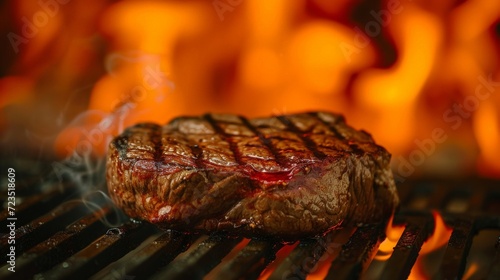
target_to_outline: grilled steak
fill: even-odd
[[[328,230],[347,225],[385,223],[399,202],[389,165],[390,155],[385,149],[375,144],[370,135],[363,131],[358,131],[348,126],[341,115],[322,112],[315,112],[249,119],[234,115],[212,114],[196,117],[180,117],[163,126],[151,123],[139,124],[129,128],[111,142],[108,153],[107,172],[108,188],[112,198],[129,216],[145,220],[166,229],[207,232],[220,231],[248,236],[270,236],[287,240],[318,235]]]

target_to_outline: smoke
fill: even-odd
[[[130,91],[113,101],[114,109],[110,112],[92,109],[84,111],[71,120],[62,132],[67,133],[67,137],[61,137],[64,141],[60,141],[58,149],[62,150],[67,156],[63,159],[52,163],[52,177],[64,187],[70,185],[74,186],[83,203],[93,212],[103,212],[103,207],[114,206],[106,191],[106,158],[107,148],[113,137],[119,134],[125,129],[127,124],[126,120],[130,115],[139,113],[138,105],[149,97],[148,94],[155,94],[154,98],[161,98],[162,94],[161,88],[165,86],[173,87],[173,82],[166,78],[166,73],[160,72],[160,57],[155,55],[136,53],[132,52],[126,55],[117,53],[109,55],[106,61],[106,68],[110,76],[119,76],[118,71],[124,67],[141,67],[142,79],[138,79],[138,84],[131,87]],[[107,215],[102,215],[102,222],[109,226],[115,226],[121,223],[124,215],[117,214],[120,210],[113,208],[115,213],[113,221],[108,220]],[[99,204],[95,201],[105,201]]]
[[[125,218],[124,214],[115,206],[109,196],[103,191],[94,191],[88,192],[83,195],[81,200],[88,209],[93,213],[99,213],[102,221],[106,225],[110,227],[118,227],[122,222]],[[111,206],[111,214],[107,215],[103,208],[103,205],[107,206]],[[103,201],[103,203],[98,203],[98,201]]]
[[[69,152],[68,156],[61,160],[52,163],[53,174],[62,187],[70,185],[76,187],[76,192],[81,196],[81,200],[92,212],[103,212],[102,207],[107,206],[113,207],[113,203],[106,193],[106,178],[105,174],[106,168],[106,151],[108,143],[112,140],[115,135],[124,130],[124,120],[126,116],[135,106],[129,103],[124,103],[110,114],[102,111],[92,110],[87,111],[79,115],[71,122],[69,126],[75,129],[80,137],[75,146],[69,144],[65,147]],[[120,215],[115,214],[116,221],[109,221],[105,215],[101,215],[103,223],[109,226],[115,226],[120,223]],[[92,125],[83,125],[90,119],[97,121]],[[97,203],[95,202],[104,198],[105,203]],[[119,210],[115,209],[115,213]]]

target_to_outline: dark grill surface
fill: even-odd
[[[384,228],[363,226],[336,232],[331,232],[319,239],[304,240],[293,244],[284,244],[267,240],[250,240],[234,237],[219,236],[189,235],[177,232],[162,232],[148,224],[130,220],[110,226],[120,215],[112,205],[101,195],[79,199],[70,184],[54,184],[53,188],[45,186],[43,191],[38,191],[34,185],[21,188],[17,197],[16,261],[15,274],[7,270],[7,255],[9,251],[6,209],[0,214],[2,266],[0,272],[0,279],[22,279],[26,278],[45,279],[147,279],[255,279],[262,275],[272,279],[303,279],[309,274],[321,271],[326,272],[326,279],[356,279],[362,277],[368,279],[406,279],[417,260],[422,245],[434,232],[434,219],[430,210],[435,209],[440,211],[448,227],[453,229],[447,245],[438,256],[433,256],[434,269],[428,272],[429,277],[440,279],[461,279],[469,269],[480,279],[500,279],[500,182],[491,180],[475,178],[461,181],[421,180],[402,183],[398,189],[403,205],[394,218],[394,224],[406,226],[390,258],[385,262],[372,260],[385,236]],[[473,257],[474,244],[485,244],[487,250],[479,248],[486,256]],[[6,198],[3,193],[0,199],[6,208]],[[478,239],[483,231],[487,232],[486,238]]]

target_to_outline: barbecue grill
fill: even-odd
[[[15,274],[7,270],[9,249],[7,225],[9,216],[4,209],[1,214],[1,252],[4,264],[0,272],[0,279],[19,279],[23,278],[46,279],[221,279],[256,279],[264,275],[270,279],[303,279],[320,271],[326,272],[325,279],[406,279],[417,261],[422,244],[434,233],[434,218],[430,210],[439,210],[447,226],[452,229],[451,236],[439,255],[430,256],[435,267],[425,273],[431,277],[442,279],[461,279],[466,273],[489,279],[500,279],[500,195],[499,182],[490,179],[474,178],[459,181],[436,179],[413,179],[399,184],[398,189],[402,204],[395,216],[392,224],[404,226],[404,231],[387,261],[372,260],[385,236],[385,227],[365,226],[329,233],[318,239],[302,240],[293,244],[284,244],[278,241],[254,239],[250,240],[241,237],[218,235],[193,235],[177,232],[163,232],[149,224],[125,218],[101,192],[95,192],[82,198],[82,191],[70,181],[42,181],[23,178],[18,174],[18,206],[16,210],[16,259]],[[2,197],[4,205],[6,198]]]
[[[0,279],[306,279],[482,279],[500,279],[500,81],[500,1],[462,0],[439,1],[411,0],[338,1],[318,0],[290,1],[138,1],[21,0],[0,2],[1,53],[0,74],[0,204]],[[250,118],[320,110],[342,113],[351,127],[364,129],[391,153],[401,204],[387,228],[363,225],[329,233],[322,237],[285,244],[275,240],[249,239],[238,236],[191,234],[161,230],[149,224],[128,218],[107,198],[104,174],[104,158],[109,142],[125,128],[141,122],[164,123],[180,116],[199,115],[208,112],[238,114]],[[15,189],[8,188],[8,168],[15,168]],[[14,198],[16,211],[9,212]],[[436,246],[429,246],[439,236]]]

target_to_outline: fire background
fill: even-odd
[[[11,157],[23,156],[61,159],[73,153],[81,141],[90,141],[90,146],[80,143],[80,149],[89,148],[94,155],[103,155],[110,137],[129,125],[141,121],[165,122],[177,115],[211,112],[238,113],[249,117],[310,110],[328,110],[344,114],[351,125],[369,131],[377,141],[392,153],[395,172],[400,181],[411,175],[434,173],[449,176],[477,174],[498,177],[500,173],[500,144],[499,3],[483,0],[457,1],[392,0],[388,1],[278,1],[274,2],[233,0],[201,1],[95,1],[91,4],[78,0],[40,0],[36,1],[3,1],[1,5],[0,126],[2,133],[2,153]]]
[[[36,0],[4,1],[0,4],[0,110],[2,199],[7,195],[7,167],[15,168],[19,194],[26,195],[35,183],[42,193],[51,181],[69,181],[94,194],[104,187],[104,157],[109,140],[128,126],[141,121],[166,122],[175,116],[219,112],[236,113],[251,117],[314,110],[327,110],[344,114],[350,125],[370,132],[376,141],[393,153],[392,164],[396,181],[401,185],[416,178],[439,178],[458,180],[481,177],[497,180],[500,176],[500,2],[488,0],[390,0],[384,1],[350,0],[335,1],[319,0],[274,1],[254,0],[124,1]]]

